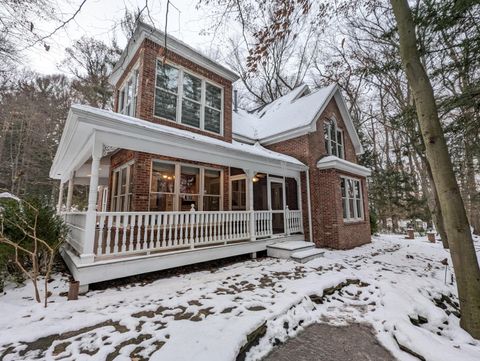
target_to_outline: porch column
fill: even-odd
[[[88,207],[86,216],[85,231],[85,236],[83,246],[83,250],[81,258],[84,263],[89,263],[93,262],[95,254],[94,250],[94,246],[96,230],[96,214],[97,198],[99,179],[99,174],[100,160],[102,155],[103,145],[101,144],[95,143],[92,152],[91,172],[88,199]]]
[[[68,212],[71,211],[71,207],[73,194],[74,183],[73,179],[73,175],[72,175],[69,180],[68,185],[67,197],[66,204],[66,209]]]
[[[62,180],[60,180],[59,191],[57,207],[57,213],[60,213],[62,209],[62,206],[64,185]]]
[[[255,223],[254,205],[253,188],[253,179],[255,175],[256,171],[249,169],[244,170],[244,171],[246,175],[247,186],[248,190],[247,192],[248,196],[248,209],[250,213],[250,238],[251,242],[256,240]]]
[[[295,179],[297,183],[297,199],[298,209],[302,211],[302,218],[300,224],[301,224],[301,228],[302,234],[304,234],[304,230],[303,213],[302,191],[301,182],[301,175],[295,177]]]

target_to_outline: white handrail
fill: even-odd
[[[172,212],[97,212],[95,234],[94,251],[97,256],[119,255],[142,252],[147,254],[153,251],[165,251],[179,249],[192,249],[205,246],[227,244],[233,242],[251,239],[251,224],[255,226],[254,233],[255,239],[264,239],[273,236],[272,218],[272,210],[248,211],[192,211]],[[86,212],[69,212],[62,214],[71,231],[69,239],[69,243],[80,253],[84,242],[86,222]],[[285,234],[303,233],[303,219],[301,210],[285,210]],[[253,215],[253,223],[249,222]]]

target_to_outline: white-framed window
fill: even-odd
[[[169,120],[185,125],[218,134],[223,134],[223,88],[197,75],[191,73],[180,67],[176,66],[157,60],[156,69],[155,98],[154,115]]]
[[[133,169],[134,163],[131,161],[113,170],[112,185],[111,211],[128,211],[132,209],[132,205],[133,175]]]
[[[324,131],[325,147],[327,154],[336,156],[343,159],[344,157],[344,146],[343,131],[337,127],[337,121],[333,118],[324,122]]]
[[[193,165],[159,160],[152,160],[152,169],[150,186],[149,207],[149,211],[190,211],[193,204],[196,211],[218,211],[222,210],[223,198],[223,190],[222,183],[223,175],[221,170],[212,168],[201,167]]]
[[[130,76],[128,77],[123,86],[119,89],[118,96],[118,111],[119,113],[131,116],[136,116],[136,108],[138,92],[138,70],[134,70]]]
[[[361,180],[349,177],[345,177],[341,176],[341,191],[342,199],[343,217],[344,221],[360,221],[364,219],[363,204],[363,198]]]

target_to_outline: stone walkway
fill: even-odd
[[[314,324],[294,338],[289,340],[284,344],[274,349],[263,361],[395,361],[396,359],[384,347],[380,345],[375,336],[372,329],[368,325],[360,324],[352,324],[348,326],[334,326],[326,324]]]

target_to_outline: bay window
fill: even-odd
[[[222,198],[222,171],[214,169],[176,163],[154,160],[152,163],[152,170],[149,201],[149,211],[190,211],[193,203],[195,210],[213,211],[217,211],[221,210]]]
[[[358,221],[363,220],[363,198],[361,184],[360,180],[348,177],[341,177],[341,191],[342,199],[343,217],[345,221]]]
[[[337,127],[337,123],[336,123],[335,119],[330,119],[324,123],[324,131],[325,147],[327,154],[336,156],[343,159],[344,157],[344,150],[343,131]]]
[[[156,72],[155,101],[154,115],[163,118],[185,125],[212,132],[219,134],[223,133],[223,92],[222,88],[215,85],[200,77],[191,74],[184,70],[162,62],[157,60]]]

